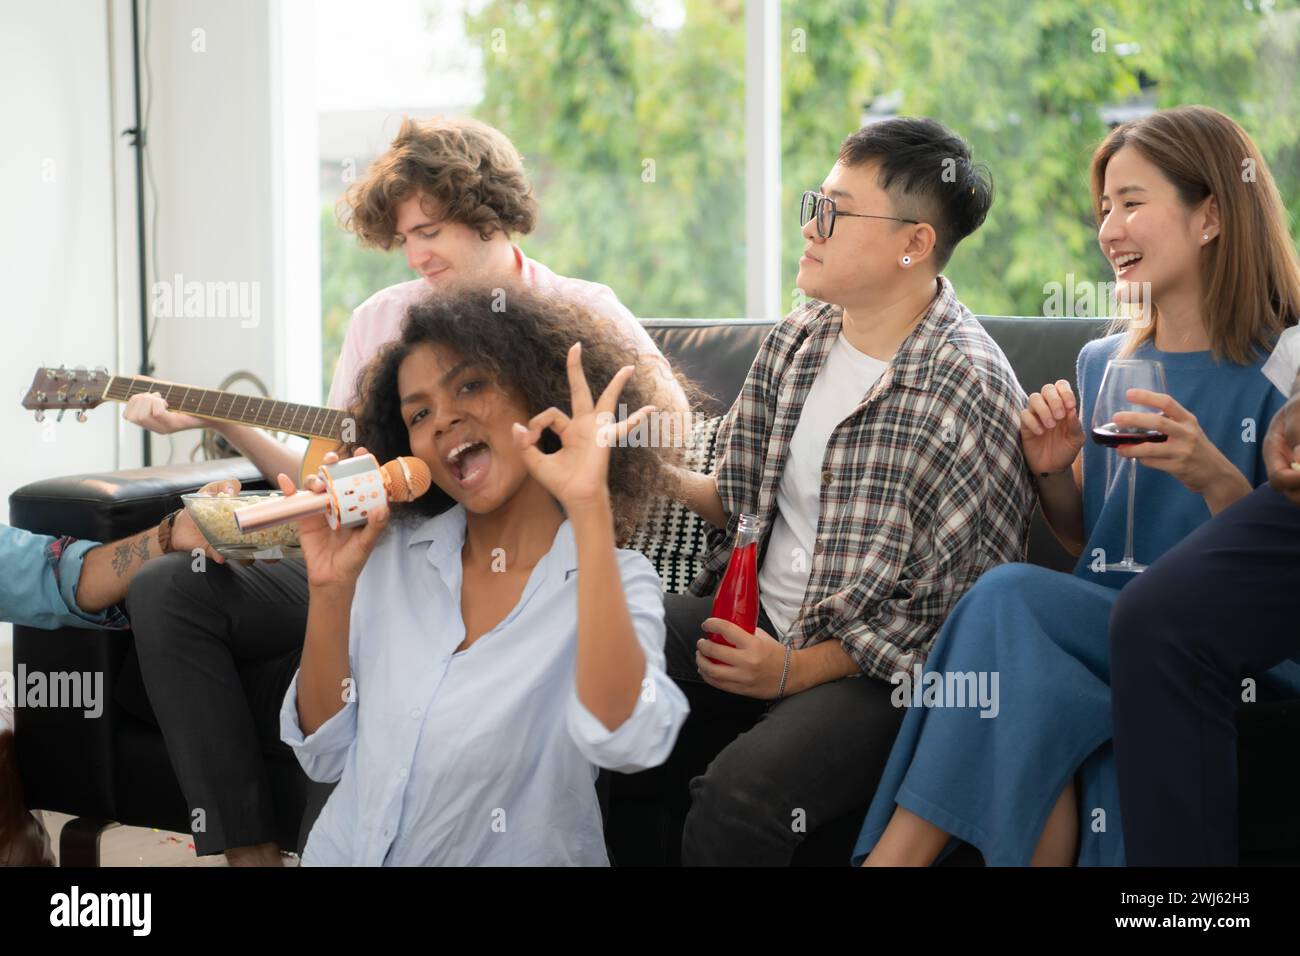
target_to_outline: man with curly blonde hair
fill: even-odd
[[[372,164],[366,177],[352,186],[344,197],[344,223],[367,245],[387,250],[400,246],[419,278],[378,292],[356,309],[348,328],[330,394],[332,407],[350,406],[357,372],[380,346],[395,339],[407,307],[430,289],[454,281],[494,289],[516,280],[544,294],[573,299],[620,328],[639,353],[666,371],[656,397],[659,409],[685,408],[685,398],[653,340],[607,286],[560,276],[525,255],[510,237],[532,232],[538,209],[518,151],[499,130],[468,117],[419,122],[406,118],[387,152]]]
[[[342,223],[365,245],[387,251],[400,247],[417,278],[378,291],[354,310],[332,381],[328,405],[341,409],[353,404],[357,374],[382,345],[396,338],[407,308],[425,294],[454,281],[493,290],[517,281],[547,295],[572,299],[622,329],[635,350],[663,371],[655,405],[662,411],[685,409],[687,400],[659,350],[646,331],[608,286],[559,275],[524,254],[512,238],[532,232],[539,210],[519,152],[501,131],[469,117],[443,117],[421,121],[406,117],[388,150],[372,162],[365,177],[351,186],[340,203]],[[127,420],[161,434],[197,427],[216,428],[273,483],[278,473],[298,474],[298,454],[259,429],[236,424],[205,422],[192,416],[169,412],[161,394],[134,395],[123,413]]]
[[[128,601],[145,688],[189,808],[205,810],[206,830],[194,835],[198,854],[225,852],[231,864],[278,864],[280,857],[272,796],[262,757],[263,749],[283,750],[277,713],[301,656],[307,613],[305,567],[298,562],[258,563],[250,567],[209,567],[204,575],[192,573],[188,562],[164,557],[153,563],[133,583]],[[341,409],[356,405],[358,375],[383,346],[397,339],[408,308],[431,290],[465,284],[497,296],[519,282],[542,295],[574,301],[621,332],[630,347],[660,371],[654,401],[662,411],[685,410],[685,395],[650,336],[607,286],[560,276],[525,255],[510,237],[532,231],[538,209],[519,153],[503,133],[469,118],[418,121],[405,118],[394,141],[344,197],[342,221],[366,245],[388,250],[400,246],[417,278],[376,292],[353,312],[332,382],[328,404]],[[221,423],[216,427],[273,482],[277,473],[299,474],[299,454],[255,428]],[[168,411],[161,395],[139,395],[127,405],[126,419],[161,433],[201,426],[200,420]]]

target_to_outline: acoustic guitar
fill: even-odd
[[[186,413],[205,419],[254,426],[310,438],[310,443],[304,456],[300,480],[317,471],[325,454],[353,441],[353,421],[344,410],[300,404],[167,382],[139,376],[110,375],[106,370],[68,369],[61,367],[39,369],[22,403],[25,408],[36,411],[36,421],[44,421],[44,412],[57,410],[59,421],[68,410],[76,411],[78,421],[86,421],[88,411],[107,401],[127,402],[133,395],[151,392],[163,395],[169,410]]]

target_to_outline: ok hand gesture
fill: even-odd
[[[534,416],[526,427],[518,422],[513,426],[514,440],[530,473],[568,512],[590,505],[608,502],[607,474],[610,448],[654,411],[654,406],[644,406],[621,423],[615,422],[616,403],[626,383],[634,372],[634,366],[625,366],[615,375],[595,403],[582,368],[581,343],[576,343],[568,352],[567,369],[571,392],[572,416],[553,406]],[[560,438],[563,447],[553,454],[544,454],[536,445],[547,427]]]

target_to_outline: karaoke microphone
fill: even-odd
[[[318,473],[326,487],[324,492],[299,491],[291,495],[235,510],[234,516],[241,533],[255,532],[323,512],[331,529],[366,523],[370,510],[391,502],[409,502],[429,491],[432,481],[428,466],[421,459],[410,456],[399,457],[380,466],[373,455],[367,454],[321,466]]]

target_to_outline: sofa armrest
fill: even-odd
[[[86,474],[41,480],[21,487],[10,495],[10,524],[38,534],[66,535],[104,542],[130,535],[157,523],[163,516],[181,506],[180,495],[191,492],[212,481],[233,477],[252,489],[269,487],[254,466],[243,457],[128,470]]]
[[[14,629],[14,676],[42,675],[46,682],[61,674],[88,675],[92,692],[97,687],[99,716],[86,716],[87,707],[19,706],[16,710],[16,753],[29,806],[102,819],[116,819],[113,767],[117,718],[115,703],[118,678],[130,647],[130,633],[71,628],[46,631],[16,625]],[[131,535],[153,525],[181,504],[179,496],[218,479],[236,477],[247,487],[268,487],[250,462],[239,458],[46,479],[21,487],[10,496],[10,524],[38,534],[64,535],[104,542]]]
[[[115,820],[114,778],[112,771],[116,719],[113,690],[130,646],[130,633],[64,628],[52,631],[14,626],[14,665],[16,681],[29,681],[34,674],[48,686],[67,679],[62,675],[78,675],[78,684],[96,697],[98,715],[87,716],[88,706],[49,706],[50,702],[19,701],[15,711],[15,751],[28,807]]]

